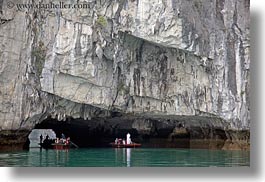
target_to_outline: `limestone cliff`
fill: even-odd
[[[182,0],[83,0],[77,1],[81,8],[38,8],[34,6],[39,4],[60,4],[60,2],[46,0],[30,1],[0,0],[0,132],[1,138],[0,143],[23,142],[6,139],[25,130],[23,137],[39,123],[48,117],[55,118],[60,121],[70,118],[81,118],[87,121],[97,117],[108,117],[114,112],[131,115],[139,115],[151,118],[158,116],[166,119],[170,117],[180,121],[185,121],[189,118],[196,122],[196,118],[205,118],[208,123],[213,118],[221,120],[223,129],[236,131],[249,130],[250,125],[249,100],[249,67],[250,63],[249,48],[249,0],[194,0],[190,1]],[[26,7],[21,3],[33,3],[33,7]],[[74,4],[70,0],[63,3]]]

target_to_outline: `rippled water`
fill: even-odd
[[[232,151],[210,150],[179,149],[157,148],[135,148],[130,149],[100,148],[92,148],[90,149],[82,149],[60,150],[48,150],[32,149],[28,151],[5,153],[0,153],[0,166],[25,166],[48,167],[84,167],[88,166],[93,167],[197,167],[218,166],[222,167],[229,166],[250,166],[250,152],[246,151]]]

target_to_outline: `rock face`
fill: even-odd
[[[143,115],[152,118],[158,115],[164,118],[174,117],[178,120],[183,121],[180,116],[186,116],[193,120],[200,117],[205,117],[203,121],[216,120],[222,120],[222,130],[245,131],[250,130],[249,69],[250,60],[249,49],[249,0],[230,1],[226,0],[157,0],[153,1],[143,0],[85,0],[79,1],[78,8],[73,8],[70,0],[64,2],[69,8],[50,8],[55,4],[60,4],[59,1],[39,0],[34,2],[31,7],[21,3],[29,3],[29,1],[13,1],[0,0],[0,130],[0,134],[8,131],[15,135],[17,131],[30,131],[39,123],[49,117],[55,118],[60,121],[70,118],[82,118],[85,122],[97,117],[108,117],[115,113],[120,113],[124,115]],[[8,137],[1,137],[0,144],[8,145]]]

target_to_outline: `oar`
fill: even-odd
[[[73,145],[77,148],[79,148],[78,145],[77,145],[71,141],[70,141],[72,145]]]

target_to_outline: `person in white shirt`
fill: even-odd
[[[126,140],[127,144],[131,144],[132,142],[130,136],[129,132],[128,134],[127,132],[127,142]]]

